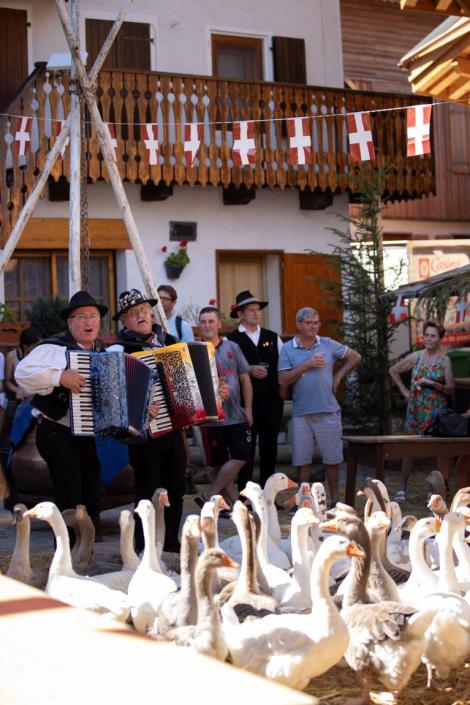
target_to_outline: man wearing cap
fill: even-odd
[[[82,350],[103,352],[105,348],[97,338],[100,327],[100,319],[106,315],[108,308],[98,303],[87,291],[79,291],[71,297],[69,305],[61,313],[61,318],[67,322],[67,330],[44,340],[16,365],[15,380],[28,394],[32,394],[33,415],[39,419],[36,440],[38,451],[47,463],[58,508],[62,510],[84,504],[93,521],[99,535],[100,490],[100,466],[93,437],[73,436],[70,431],[69,392],[79,393],[87,381],[75,370],[67,369],[66,350]]]
[[[257,437],[259,442],[260,472],[260,485],[264,485],[269,476],[275,472],[277,456],[277,441],[282,418],[283,402],[280,395],[277,372],[279,356],[283,344],[277,333],[261,327],[261,311],[268,305],[268,301],[261,301],[248,290],[236,294],[236,303],[230,314],[232,318],[239,318],[238,330],[228,334],[227,338],[239,345],[250,366],[249,371],[253,389],[253,423],[251,441],[251,460],[241,470],[238,477],[238,486],[240,490],[244,488],[247,481],[252,479]]]
[[[136,506],[141,499],[151,499],[156,488],[163,487],[168,490],[169,507],[165,507],[165,541],[164,550],[168,551],[179,552],[180,546],[178,535],[182,514],[185,483],[186,455],[182,432],[175,431],[156,438],[149,438],[146,442],[129,446],[129,458],[135,474],[135,500]],[[117,313],[113,318],[120,321],[122,325],[117,342],[108,348],[109,351],[122,351],[129,353],[153,349],[177,342],[171,335],[165,335],[159,325],[153,323],[152,307],[158,302],[154,299],[149,299],[136,288],[120,293]],[[136,550],[141,551],[144,547],[144,543],[141,520],[136,513],[135,542]]]

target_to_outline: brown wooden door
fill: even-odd
[[[265,299],[265,264],[263,255],[238,253],[236,254],[219,254],[218,269],[219,306],[222,313],[229,317],[230,315],[231,305],[235,303],[236,294],[245,290],[250,290],[253,294],[261,299]]]
[[[104,63],[104,69],[111,69],[150,70],[151,66],[150,55],[150,25],[144,23],[124,22],[114,42]],[[112,21],[86,18],[86,48],[88,53],[87,66],[92,66],[112,26]]]
[[[338,334],[333,321],[341,321],[343,316],[342,309],[329,301],[333,296],[323,290],[321,285],[322,281],[341,282],[340,269],[332,265],[332,256],[328,255],[290,254],[283,254],[283,295],[284,299],[283,318],[283,333],[288,334],[296,334],[295,317],[297,310],[304,306],[309,306],[318,310],[322,323],[320,333],[322,335],[338,338]],[[311,277],[316,278],[313,282]]]
[[[9,105],[28,76],[27,28],[27,11],[0,7],[0,112],[4,111]]]

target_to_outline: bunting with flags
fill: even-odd
[[[404,302],[404,296],[397,296],[392,306],[392,309],[390,315],[390,321],[392,325],[397,325],[401,321],[407,320],[409,314],[408,307]]]
[[[58,157],[58,159],[64,159],[65,152],[68,145],[69,145],[70,139],[68,136],[62,148]],[[59,136],[62,130],[63,126],[65,122],[64,120],[59,120],[56,126],[56,135]]]
[[[469,307],[469,303],[467,301],[467,294],[463,294],[465,295],[460,296],[455,305],[455,323],[463,323],[466,317],[466,313]]]
[[[430,128],[432,105],[420,105],[412,107],[407,110],[407,156],[416,156],[426,154],[431,152],[430,132]]]
[[[192,167],[196,158],[197,153],[199,149],[203,134],[203,123],[186,123],[184,126],[184,150],[185,160],[187,167]]]
[[[242,166],[250,164],[255,164],[256,158],[256,146],[254,136],[254,121],[243,121],[233,123],[233,146],[232,151],[233,161],[235,166]]]
[[[32,119],[29,117],[18,117],[15,135],[15,151],[18,156],[25,156],[30,148],[31,140],[31,134],[30,132]]]
[[[141,134],[146,150],[148,161],[150,165],[157,165],[159,162],[159,154],[158,131],[158,125],[155,123],[146,123],[145,125],[141,125]]]
[[[104,122],[103,126],[105,130],[108,134],[113,152],[113,158],[116,163],[117,160],[117,140],[115,136],[114,126],[110,123]]]
[[[371,160],[375,158],[375,152],[371,128],[370,112],[355,112],[346,116],[351,159],[355,162]]]
[[[289,139],[290,161],[290,165],[302,165],[311,163],[311,140],[309,122],[309,118],[305,117],[287,118],[287,132]]]

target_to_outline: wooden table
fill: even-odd
[[[347,469],[345,499],[346,503],[354,506],[356,491],[356,479],[358,462],[362,462],[376,469],[375,478],[385,481],[385,461],[400,459],[407,457],[419,458],[434,457],[452,457],[462,455],[470,455],[470,437],[464,438],[445,438],[410,436],[344,436],[342,440],[347,442]]]

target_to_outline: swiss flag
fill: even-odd
[[[394,301],[390,315],[390,321],[393,325],[397,325],[401,321],[405,321],[408,317],[408,306],[404,302],[403,296],[398,296]]]
[[[287,131],[289,139],[290,161],[290,165],[302,165],[311,163],[311,142],[309,122],[309,118],[305,117],[287,118]]]
[[[22,116],[18,118],[15,135],[15,151],[18,156],[25,156],[30,147],[31,141],[31,136],[30,132],[32,119],[29,117],[24,117]]]
[[[254,136],[254,121],[244,121],[233,123],[233,139],[234,139],[232,151],[233,161],[235,166],[242,166],[250,164],[255,164],[256,160],[256,146]]]
[[[432,105],[420,105],[407,109],[407,156],[414,156],[426,154],[431,152],[430,131],[430,123],[431,119]]]
[[[186,123],[184,126],[184,154],[187,167],[192,167],[199,149],[203,134],[203,123]]]
[[[145,145],[149,164],[154,165],[158,164],[159,151],[158,134],[158,125],[155,123],[147,123],[142,125],[141,126],[141,135]]]
[[[371,160],[375,158],[375,152],[371,129],[370,112],[356,112],[351,114],[346,115],[347,126],[350,149],[351,160],[355,162]]]
[[[114,124],[105,122],[104,121],[103,126],[106,132],[110,141],[112,149],[113,158],[116,163],[117,160],[117,141],[115,135]]]
[[[467,300],[467,294],[463,294],[465,295],[460,296],[458,300],[455,305],[455,323],[463,323],[466,316],[466,312],[469,307]]]

